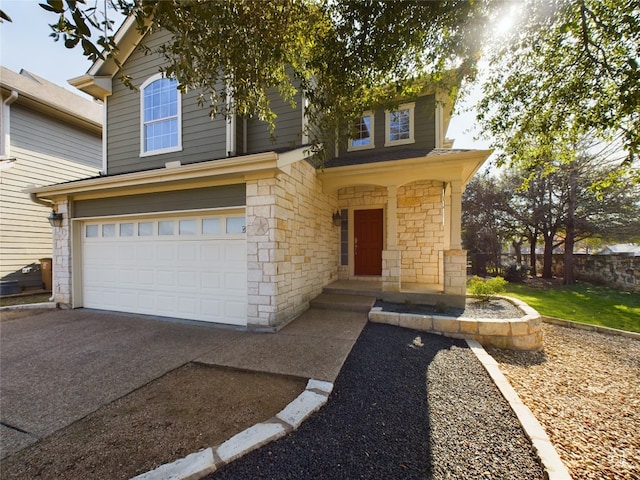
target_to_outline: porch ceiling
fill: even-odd
[[[467,183],[492,152],[491,150],[478,150],[456,151],[448,152],[441,149],[430,151],[427,155],[417,157],[330,167],[318,172],[318,178],[322,180],[324,193],[334,193],[340,188],[357,185],[377,185],[386,187],[399,186],[419,180],[435,180],[444,182],[461,181],[463,185]]]

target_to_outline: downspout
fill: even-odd
[[[30,191],[29,195],[32,202],[46,206],[52,209],[52,213],[56,211],[55,202],[37,197],[36,193]],[[49,298],[49,302],[53,302],[55,299],[55,288],[53,288],[51,297]],[[53,270],[53,261],[51,267]]]

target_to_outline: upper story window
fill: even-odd
[[[415,103],[401,105],[397,110],[385,112],[385,146],[391,146],[415,143],[414,132],[414,117]]]
[[[164,78],[160,73],[146,80],[141,87],[141,156],[158,154],[178,151],[182,149],[181,140],[181,97],[177,88],[177,83],[175,79]]]
[[[373,112],[365,112],[359,119],[355,127],[355,136],[349,140],[348,151],[367,149],[375,148],[374,141],[374,116]]]

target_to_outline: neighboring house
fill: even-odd
[[[24,70],[18,73],[0,66],[0,276],[3,281],[17,281],[21,288],[40,288],[42,284],[39,259],[52,257],[52,230],[47,218],[52,210],[51,206],[41,205],[32,202],[25,191],[28,187],[49,185],[97,175],[102,165],[101,131],[102,127],[102,106],[82,97]]]
[[[198,107],[197,91],[179,95],[175,82],[157,74],[162,60],[136,47],[141,42],[152,47],[170,39],[163,31],[142,36],[130,18],[117,33],[121,69],[113,60],[97,61],[86,74],[69,82],[104,102],[106,108],[104,176],[32,190],[39,198],[53,201],[64,216],[63,227],[55,229],[54,281],[56,301],[70,305],[231,324],[257,330],[276,330],[303,312],[326,285],[338,280],[378,280],[382,292],[419,291],[440,292],[450,304],[463,302],[466,289],[466,253],[461,246],[461,195],[466,184],[491,152],[487,151],[451,150],[445,139],[450,109],[435,101],[435,93],[425,93],[392,112],[365,112],[356,138],[321,169],[313,168],[305,148],[303,101],[294,109],[274,96],[271,104],[278,114],[274,140],[267,125],[250,118],[210,118],[208,109]],[[124,73],[138,90],[129,89],[119,79]]]
[[[598,254],[603,255],[617,255],[636,256],[640,256],[640,245],[632,244],[616,244],[610,245],[604,247]]]

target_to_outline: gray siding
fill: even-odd
[[[226,157],[226,127],[224,117],[210,118],[208,106],[203,108],[198,105],[198,92],[189,92],[182,96],[182,151],[170,153],[140,157],[140,91],[128,89],[119,78],[121,74],[130,76],[134,86],[139,87],[150,77],[156,74],[163,62],[161,56],[150,54],[146,56],[139,47],[129,58],[120,73],[113,79],[113,93],[107,100],[107,174],[114,174],[152,169],[164,167],[165,163],[178,160],[184,164]],[[169,40],[170,36],[165,31],[145,36],[143,42],[151,48]]]
[[[390,154],[395,150],[404,150],[411,149],[422,150],[435,148],[435,95],[430,95],[419,97],[415,100],[414,121],[414,133],[415,143],[406,145],[384,147],[385,139],[385,111],[374,111],[375,122],[374,129],[374,149],[351,152],[347,152],[347,148],[341,148],[339,156],[342,158],[370,156],[383,151]],[[409,101],[402,103],[411,103]]]
[[[271,107],[277,116],[276,127],[272,135],[270,132],[270,127],[267,123],[254,119],[249,119],[247,123],[247,153],[255,153],[273,150],[288,149],[301,145],[302,133],[302,97],[299,91],[295,98],[296,107],[291,109],[291,105],[280,98],[276,89],[270,90]]]
[[[77,201],[74,203],[73,218],[82,218],[112,215],[124,215],[145,213],[231,207],[242,206],[246,205],[246,184],[236,184],[235,185],[219,186],[168,192],[161,192]]]
[[[22,149],[52,157],[62,159],[98,169],[102,167],[101,135],[82,130],[64,123],[59,120],[33,111],[18,104],[12,104],[11,109],[11,130],[10,134],[12,148]],[[71,175],[72,178],[82,178]]]

